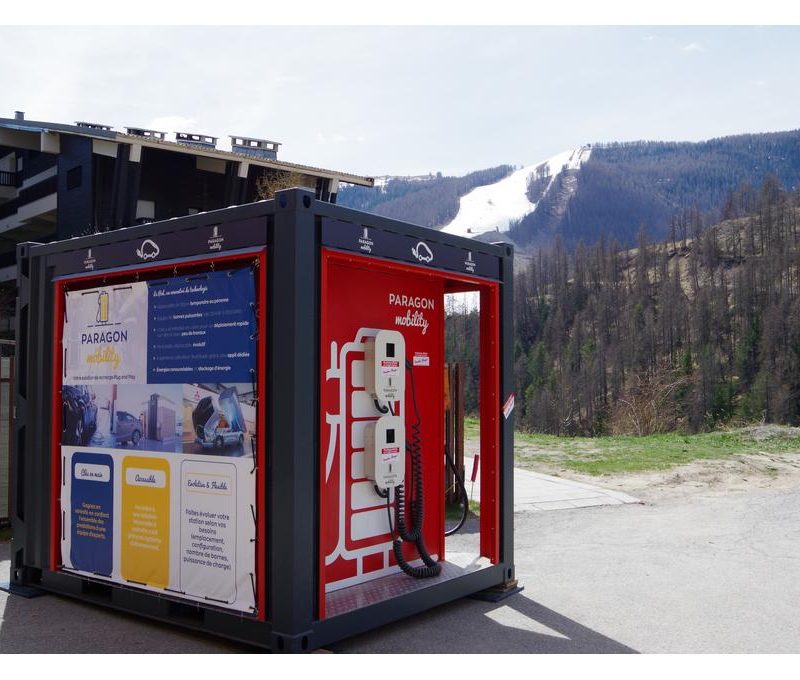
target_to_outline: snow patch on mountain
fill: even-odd
[[[524,167],[496,183],[478,187],[460,198],[459,211],[456,218],[442,228],[443,232],[469,237],[490,231],[507,231],[512,223],[521,219],[536,209],[537,204],[530,201],[527,196],[528,182],[531,177],[543,173],[545,163],[550,171],[543,174],[549,177],[549,181],[541,196],[546,195],[558,175],[564,170],[577,170],[589,157],[591,149],[586,146],[560,153],[544,161]]]
[[[411,182],[420,182],[429,181],[435,179],[436,175],[430,173],[425,175],[405,176],[397,176],[389,175],[379,176],[374,178],[374,187],[379,189],[381,191],[385,191],[388,183],[393,180],[401,180]]]

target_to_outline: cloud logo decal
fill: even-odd
[[[433,259],[433,254],[430,248],[423,242],[419,242],[416,246],[412,248],[412,253],[417,260],[421,262],[430,263]]]
[[[154,241],[147,239],[142,244],[136,251],[137,256],[144,260],[154,259],[158,256],[160,249]]]

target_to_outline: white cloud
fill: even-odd
[[[682,51],[686,53],[699,52],[706,52],[705,48],[699,43],[693,42],[682,47]]]
[[[327,134],[317,131],[316,138],[317,143],[321,145],[330,144],[338,145],[356,143],[363,143],[366,141],[366,137],[361,134],[351,136],[340,133]]]

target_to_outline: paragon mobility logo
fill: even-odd
[[[96,258],[93,257],[92,250],[90,247],[87,252],[87,256],[83,261],[85,271],[86,270],[92,270],[95,268]]]
[[[367,253],[371,253],[374,246],[374,242],[370,236],[368,227],[363,227],[361,235],[358,239],[359,249]]]
[[[109,324],[109,295],[107,291],[101,289],[98,293],[96,320],[99,324]]]
[[[420,241],[416,246],[411,249],[413,255],[419,262],[429,263],[433,261],[434,256],[431,250],[426,243]]]
[[[160,252],[160,248],[155,242],[150,239],[146,239],[136,251],[136,255],[143,260],[155,259]]]
[[[95,320],[96,325],[89,325],[81,332],[80,339],[81,346],[96,346],[95,351],[85,356],[85,362],[90,365],[95,364],[110,364],[116,371],[121,363],[121,357],[117,350],[119,346],[128,342],[128,330],[120,324],[115,322],[112,315],[110,295],[107,289],[97,289]]]
[[[394,293],[389,293],[389,305],[402,307],[406,308],[405,314],[400,314],[396,315],[394,320],[396,326],[410,328],[419,328],[422,334],[426,335],[429,325],[429,321],[422,310],[435,310],[435,300],[432,298]]]
[[[467,255],[467,259],[464,261],[464,265],[465,269],[468,273],[475,273],[476,267],[476,263],[474,259],[473,260],[473,255],[472,251],[468,251]]]
[[[212,234],[208,241],[209,250],[222,250],[224,243],[224,236],[219,233],[219,225],[215,225],[212,230]]]

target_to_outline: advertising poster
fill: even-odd
[[[256,399],[256,347],[257,339],[255,275],[250,267],[66,292],[63,333],[62,418],[61,449],[64,474],[61,501],[65,525],[62,535],[62,559],[65,569],[249,613],[255,612],[255,474],[257,426]]]
[[[231,498],[236,496],[236,467],[229,463],[211,463],[187,459],[181,463],[181,514],[182,518],[181,545],[181,588],[186,593],[200,595],[219,602],[229,602],[236,599],[236,529],[237,517],[231,513]]]
[[[76,569],[106,576],[111,576],[113,557],[113,459],[106,454],[76,453],[72,458],[71,464],[72,478],[71,511],[72,522],[71,529],[71,560]]]
[[[69,384],[145,383],[147,379],[146,356],[142,351],[146,342],[147,325],[142,323],[147,319],[148,287],[143,281],[131,284],[98,288],[92,290],[67,292],[63,342],[65,372],[63,382]]]
[[[170,469],[169,462],[164,459],[127,456],[122,459],[121,560],[121,574],[125,581],[165,588],[169,581],[169,556],[170,500],[169,485]]]

